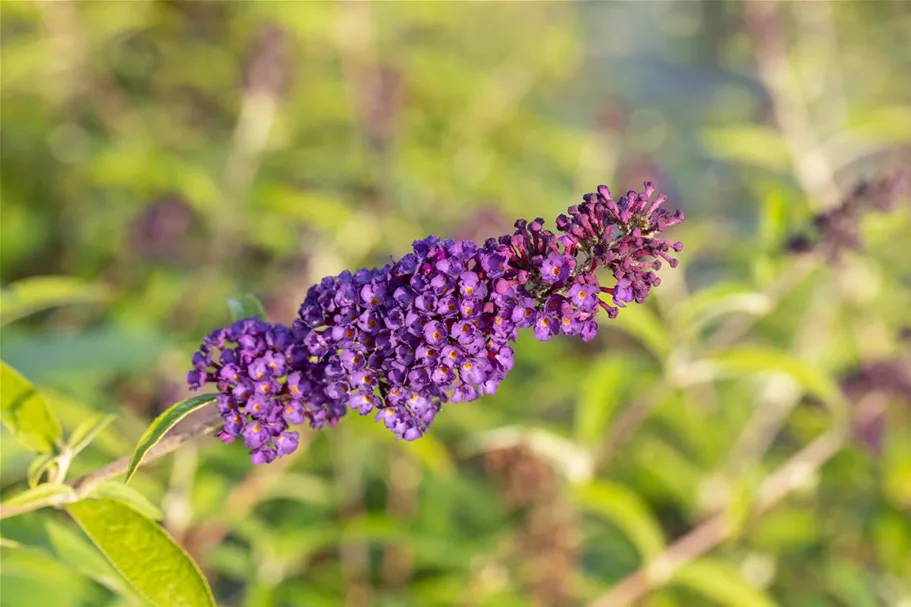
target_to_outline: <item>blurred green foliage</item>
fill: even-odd
[[[74,463],[73,477],[127,454],[153,416],[188,394],[182,381],[199,336],[230,321],[226,300],[256,292],[275,321],[290,322],[309,285],[343,269],[383,263],[429,233],[479,239],[507,232],[516,217],[554,217],[601,182],[619,192],[653,179],[689,217],[672,236],[686,243],[679,270],[665,269],[652,301],[605,322],[596,342],[518,340],[516,368],[494,397],[444,408],[430,436],[402,444],[368,420],[350,416],[336,429],[310,434],[294,461],[253,469],[242,447],[203,440],[141,470],[132,484],[161,510],[164,527],[197,559],[221,606],[308,605],[585,605],[660,555],[678,538],[721,513],[728,536],[669,576],[656,576],[641,606],[908,607],[911,596],[911,406],[882,382],[849,383],[870,362],[911,370],[911,263],[906,245],[911,223],[907,196],[894,212],[863,219],[866,250],[834,262],[785,252],[784,243],[861,179],[911,164],[911,13],[903,3],[534,3],[30,2],[0,2],[0,197],[2,359],[36,384],[68,433],[95,414],[119,414]],[[126,606],[138,600],[61,511],[44,510],[3,522],[1,605]],[[797,452],[830,433],[839,440],[832,456],[802,470],[788,497],[765,504],[764,480]],[[0,470],[4,500],[27,488],[31,456],[3,433]]]

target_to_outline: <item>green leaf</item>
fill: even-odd
[[[6,546],[0,552],[2,563],[2,593],[3,605],[27,605],[63,607],[71,606],[98,605],[100,591],[88,580],[83,577],[71,567],[61,562],[48,551],[26,545],[21,545],[15,548]],[[23,581],[29,583],[20,585]]]
[[[0,384],[2,391],[0,398],[0,415],[3,423],[23,446],[33,451],[41,453],[50,453],[55,451],[55,446],[61,437],[62,431],[59,423],[49,410],[43,397],[30,382],[4,362],[0,360]]]
[[[772,303],[768,296],[742,285],[726,283],[722,283],[699,291],[678,307],[675,311],[675,321],[681,329],[692,332],[708,322],[725,315],[733,313],[740,313],[752,316],[760,316],[769,312],[772,307]]]
[[[720,159],[764,168],[774,171],[782,171],[790,168],[791,160],[787,146],[780,133],[773,128],[749,124],[735,126],[703,129],[701,136],[702,144],[710,154]]]
[[[158,525],[130,507],[112,499],[88,499],[70,505],[67,509],[69,513],[117,571],[144,597],[153,604],[163,607],[193,607],[214,606],[215,602],[208,584],[196,564],[182,548]]]
[[[633,375],[628,356],[614,355],[606,355],[591,365],[580,385],[578,403],[575,409],[575,434],[580,443],[590,446],[598,444],[603,438],[612,416],[626,390],[627,379]]]
[[[215,400],[216,394],[201,394],[181,401],[171,407],[154,420],[140,438],[132,456],[124,483],[129,481],[141,463],[147,452],[163,438],[171,428],[187,415],[207,405]]]
[[[717,603],[734,607],[776,607],[776,603],[764,592],[749,583],[737,568],[730,564],[716,559],[704,558],[684,566],[672,576],[670,583],[683,586]]]
[[[841,391],[832,378],[816,366],[782,351],[756,347],[739,347],[723,351],[711,357],[708,362],[719,372],[726,375],[738,375],[771,372],[779,372],[790,376],[808,392],[830,405],[836,405],[843,410],[847,409],[847,404]]]
[[[37,504],[41,507],[55,505],[67,502],[76,498],[76,494],[73,488],[67,485],[56,483],[45,483],[26,491],[2,503],[3,508],[18,508],[26,506],[33,506]]]
[[[232,319],[236,321],[255,317],[265,321],[266,317],[264,309],[260,301],[253,294],[246,294],[238,298],[230,299],[228,305],[232,315]]]
[[[30,462],[27,472],[27,480],[29,487],[33,488],[39,485],[42,477],[47,470],[58,462],[58,457],[50,454],[46,454],[38,457]]]
[[[125,598],[132,604],[146,604],[144,600],[129,586],[112,566],[84,536],[77,531],[55,519],[48,519],[45,523],[45,529],[52,548],[57,557],[74,570],[108,588]]]
[[[643,500],[634,492],[621,485],[602,481],[574,487],[573,492],[577,501],[583,509],[600,516],[611,522],[627,535],[630,540],[637,548],[644,560],[648,560],[661,552],[665,544],[661,528]]]
[[[668,330],[663,326],[659,317],[650,309],[643,306],[631,306],[620,314],[606,326],[623,331],[636,339],[660,361],[664,361],[673,348]]]
[[[118,417],[113,414],[96,414],[79,423],[72,431],[67,442],[71,455],[76,455],[88,446],[102,430],[103,430]]]
[[[148,518],[155,520],[161,520],[163,516],[161,510],[142,494],[135,489],[117,481],[105,481],[91,490],[90,497],[108,498],[130,506]]]
[[[88,284],[78,279],[64,276],[41,276],[22,279],[0,291],[0,324],[4,324],[38,311],[53,307],[72,304],[102,302],[109,298],[109,290],[102,285]]]

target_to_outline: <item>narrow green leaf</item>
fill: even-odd
[[[91,490],[90,497],[106,498],[121,502],[133,508],[148,518],[155,520],[161,520],[163,516],[161,510],[142,494],[135,489],[117,481],[105,481]]]
[[[95,438],[95,437],[118,417],[113,414],[96,414],[84,420],[72,431],[67,442],[71,455],[76,455],[88,446]]]
[[[45,483],[26,491],[2,503],[3,508],[17,508],[39,504],[41,507],[54,505],[66,502],[70,500],[75,499],[76,495],[72,487],[63,484],[55,483]]]
[[[39,485],[44,474],[49,468],[57,463],[58,459],[55,455],[46,454],[38,457],[29,464],[27,472],[27,479],[29,487],[33,488]]]
[[[256,317],[263,321],[267,318],[263,307],[260,301],[252,294],[246,294],[238,298],[230,299],[228,304],[233,320],[239,320]]]
[[[53,453],[62,433],[60,424],[49,410],[43,397],[29,381],[4,362],[0,360],[0,415],[3,423],[23,446],[32,451],[42,453]]]
[[[776,607],[776,603],[762,590],[750,584],[736,567],[726,562],[714,559],[704,558],[684,566],[672,576],[670,583],[683,586],[717,603],[734,607]]]
[[[573,492],[577,501],[583,509],[603,517],[614,524],[625,533],[632,543],[636,546],[645,561],[662,552],[665,544],[661,528],[645,502],[635,493],[621,485],[600,481],[574,487]]]
[[[722,283],[701,290],[680,305],[675,311],[675,322],[681,329],[692,332],[709,322],[724,315],[734,313],[740,313],[752,316],[760,316],[769,312],[772,306],[768,296],[743,285]]]
[[[75,278],[63,276],[39,276],[19,280],[0,291],[0,324],[4,324],[41,310],[64,305],[102,302],[109,298],[109,290],[102,285],[94,285]]]
[[[207,405],[215,400],[216,394],[201,394],[181,401],[171,407],[154,420],[140,438],[132,456],[124,483],[129,481],[141,463],[147,452],[163,438],[171,428],[187,415]]]
[[[85,539],[83,535],[76,530],[55,519],[48,519],[45,523],[45,529],[53,551],[59,559],[78,572],[115,592],[134,605],[147,604],[119,574],[92,544]]]
[[[843,395],[834,380],[819,368],[786,352],[756,347],[739,347],[720,352],[708,361],[721,373],[734,375],[773,372],[779,372],[790,376],[795,380],[809,393],[832,405],[839,405],[843,408],[847,406]]]
[[[580,385],[578,403],[575,409],[575,433],[578,440],[584,445],[593,446],[602,440],[615,410],[619,404],[626,387],[628,378],[634,376],[627,356],[613,355],[606,355],[591,365]]]
[[[214,606],[215,602],[208,584],[194,561],[160,526],[132,508],[114,500],[106,499],[88,499],[70,505],[67,509],[69,513],[117,571],[144,597],[154,605],[162,607],[195,607]]]
[[[649,308],[642,306],[630,306],[615,319],[605,325],[622,331],[637,339],[645,349],[654,355],[657,360],[662,361],[666,359],[672,348],[669,331],[664,327],[660,318]]]

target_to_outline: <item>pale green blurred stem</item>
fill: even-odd
[[[212,238],[213,258],[221,260],[223,266],[229,266],[232,256],[236,253],[243,226],[247,196],[258,171],[274,120],[277,108],[277,100],[273,94],[257,90],[252,90],[245,94],[235,128],[231,147],[225,163],[223,181],[223,204],[216,216],[215,231]]]
[[[780,11],[782,5],[752,0],[744,6],[747,25],[756,46],[756,60],[760,78],[770,94],[775,117],[791,156],[795,177],[809,197],[809,203],[814,210],[830,207],[839,201],[840,193],[834,179],[831,163],[817,137],[804,94],[804,88],[792,65],[789,57]]]
[[[363,515],[365,511],[363,500],[364,492],[362,473],[355,455],[356,444],[351,439],[351,428],[342,423],[333,437],[333,455],[339,499],[339,517],[343,523],[348,520]],[[345,594],[344,604],[350,607],[368,607],[374,604],[373,589],[370,583],[370,557],[367,544],[362,541],[343,540],[339,547],[339,557],[344,580]]]
[[[207,435],[211,435],[224,424],[220,418],[213,418],[197,424],[185,430],[173,433],[167,436],[148,452],[143,460],[142,466],[172,452],[184,444]],[[131,456],[127,455],[103,467],[75,479],[67,484],[75,490],[77,500],[87,497],[95,487],[105,481],[125,473],[129,466]],[[35,502],[26,506],[10,508],[0,508],[0,520],[42,508],[58,504],[54,500],[45,502]]]

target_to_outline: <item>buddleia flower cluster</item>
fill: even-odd
[[[597,336],[599,312],[613,319],[629,302],[644,303],[652,288],[661,284],[656,272],[665,263],[675,268],[682,244],[660,238],[661,231],[683,220],[683,212],[663,209],[666,197],[647,182],[643,192],[631,191],[615,201],[605,185],[557,218],[555,232],[545,228],[543,219],[516,221],[514,233],[478,243],[429,237],[413,243],[412,251],[385,267],[343,272],[310,288],[291,327],[255,319],[242,320],[209,334],[194,357],[187,381],[193,390],[212,383],[218,391],[217,404],[225,423],[219,437],[227,443],[242,438],[256,464],[270,462],[297,449],[300,435],[289,428],[306,422],[314,429],[335,425],[349,410],[373,416],[401,440],[414,440],[426,433],[444,403],[470,401],[495,392],[514,365],[514,344],[521,329],[530,329],[541,342],[562,334],[590,340]],[[607,278],[611,286],[601,286],[598,270]]]

